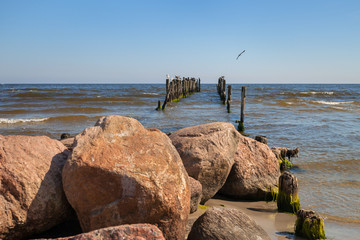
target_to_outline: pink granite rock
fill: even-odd
[[[105,227],[125,224],[146,223],[154,224],[160,228],[167,239],[183,239],[185,235],[185,228],[190,210],[190,189],[188,177],[179,155],[168,137],[157,129],[146,129],[135,119],[114,115],[100,118],[95,126],[84,130],[81,134],[76,136],[73,150],[63,170],[63,182],[66,195],[70,203],[77,213],[82,229],[86,232]]]
[[[71,208],[65,197],[62,186],[61,172],[67,158],[67,152],[66,148],[63,144],[56,140],[51,139],[45,136],[0,136],[0,239],[20,239],[27,236],[44,231],[64,221],[67,217],[71,216]]]

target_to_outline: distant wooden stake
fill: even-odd
[[[227,106],[227,110],[229,114],[231,111],[231,105],[230,107],[231,103],[232,88],[232,87],[230,84],[228,87],[228,93]]]
[[[166,82],[166,93],[170,92],[169,91],[169,80],[167,77]]]
[[[242,86],[241,97],[241,107],[240,120],[239,124],[238,129],[240,132],[244,132],[245,129],[244,124],[245,107],[246,88],[245,86]]]
[[[156,109],[157,110],[161,110],[162,109],[161,106],[161,101],[159,99],[158,104],[158,105]]]

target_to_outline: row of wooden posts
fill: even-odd
[[[158,106],[155,110],[164,110],[168,102],[174,102],[178,101],[182,98],[186,97],[191,94],[195,92],[200,92],[201,90],[201,81],[199,77],[198,79],[191,77],[193,78],[185,78],[185,76],[182,80],[179,76],[175,76],[175,79],[171,79],[171,82],[169,76],[166,80],[166,96],[163,104],[161,107],[161,101],[158,101]]]
[[[232,89],[232,85],[227,86],[228,90],[228,94],[226,100],[226,81],[224,76],[222,76],[218,79],[217,90],[219,95],[222,102],[227,105],[227,110],[229,114],[231,111],[231,101]],[[241,108],[239,125],[238,126],[238,130],[243,133],[245,129],[244,125],[245,111],[245,108],[246,86],[242,86],[241,95]]]
[[[166,96],[163,105],[161,105],[161,101],[158,101],[158,105],[156,110],[165,110],[166,104],[169,102],[174,102],[178,101],[182,98],[186,97],[192,93],[201,91],[201,82],[200,78],[196,79],[197,78],[185,78],[185,77],[181,79],[179,76],[175,76],[175,79],[170,79],[169,75],[166,80]],[[226,95],[226,81],[224,76],[222,76],[218,79],[217,90],[222,102],[227,105],[227,110],[229,114],[231,111],[231,103],[232,89],[232,85],[227,86],[228,92]],[[246,87],[242,85],[241,100],[241,106],[240,119],[238,129],[240,132],[244,132],[245,128],[244,125],[245,107]]]

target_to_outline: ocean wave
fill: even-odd
[[[20,123],[37,122],[42,122],[47,120],[50,118],[37,118],[21,119],[4,118],[0,118],[0,124],[13,124]]]
[[[323,92],[309,91],[311,92],[300,92],[300,94],[307,95],[332,95],[335,93],[331,91],[329,92],[325,91]]]
[[[86,114],[106,112],[108,110],[107,108],[99,107],[58,107],[56,108],[48,108],[43,110],[39,110],[38,112],[47,113],[58,113],[56,114],[65,113],[81,113]]]
[[[158,93],[142,93],[142,95],[151,95],[156,96],[161,94]]]
[[[340,93],[331,91],[309,91],[305,92],[281,92],[280,95],[297,96],[307,96],[324,95],[344,95],[344,93]]]
[[[335,105],[350,104],[354,103],[354,101],[327,101],[320,100],[316,101],[311,101],[311,103],[320,104],[331,105]]]
[[[0,110],[0,114],[12,114],[10,115],[17,114],[23,114],[28,112],[28,110],[22,109],[16,109],[12,110]]]
[[[70,122],[81,122],[89,120],[96,120],[100,118],[102,116],[95,116],[77,115],[63,115],[65,116],[61,116],[51,117],[50,116],[49,121]]]
[[[44,100],[52,98],[65,97],[71,97],[78,96],[76,97],[86,96],[86,94],[85,93],[73,92],[62,92],[62,90],[57,91],[35,91],[31,91],[18,93],[14,95],[13,96],[13,97],[24,98],[31,98],[44,99]]]

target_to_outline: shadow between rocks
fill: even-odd
[[[69,154],[68,149],[63,152],[55,155],[52,159],[50,167],[43,179],[36,195],[29,207],[26,222],[29,227],[27,228],[27,232],[39,232],[35,229],[49,229],[42,232],[40,232],[27,237],[26,239],[47,238],[55,238],[71,236],[78,234],[82,232],[79,222],[77,219],[76,214],[68,202],[63,189],[62,180],[62,170]]]

